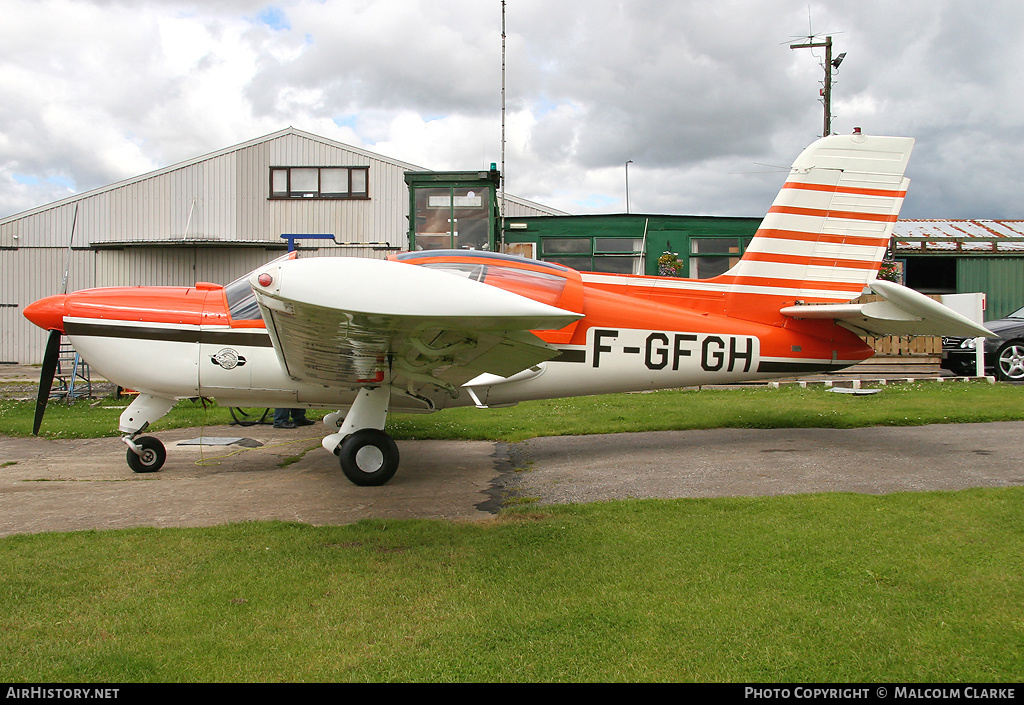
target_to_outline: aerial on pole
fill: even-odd
[[[823,86],[821,92],[824,108],[823,131],[822,137],[828,137],[831,133],[831,102],[832,80],[832,68],[838,68],[846,56],[846,52],[841,53],[834,60],[832,56],[832,36],[826,36],[824,42],[814,41],[814,35],[810,35],[805,43],[789,45],[791,49],[814,48],[825,48],[825,56],[823,67],[825,74]]]

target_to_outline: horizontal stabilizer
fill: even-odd
[[[877,279],[869,284],[872,292],[886,300],[864,303],[813,305],[795,305],[782,308],[780,312],[786,316],[797,319],[833,319],[858,333],[867,335],[988,337],[997,337],[985,328],[946,306],[914,290],[892,282]]]

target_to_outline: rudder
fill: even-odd
[[[790,174],[739,263],[715,280],[728,285],[727,308],[734,316],[752,294],[772,295],[781,306],[797,301],[811,303],[841,303],[860,296],[865,286],[877,276],[910,181],[903,177],[914,142],[912,138],[853,135],[823,137],[808,147],[794,162]]]

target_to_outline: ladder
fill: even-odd
[[[87,398],[91,396],[91,381],[89,367],[70,343],[61,341],[54,381],[50,394],[50,398],[63,398],[70,402],[78,398]]]

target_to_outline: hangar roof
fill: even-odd
[[[984,220],[980,219],[960,220],[923,220],[898,220],[895,224],[893,235],[896,241],[896,252],[907,254],[915,252],[938,253],[946,252],[974,254],[1024,252],[1024,220]]]

